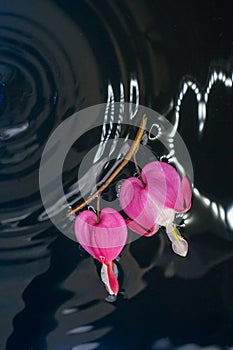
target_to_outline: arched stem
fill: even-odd
[[[134,162],[136,169],[137,173],[142,184],[145,189],[146,185],[146,184],[143,180],[141,174],[141,169],[140,171],[138,164],[137,165],[136,155],[136,151],[133,156],[134,158]]]
[[[104,189],[107,188],[114,179],[120,172],[128,163],[137,150],[145,130],[147,119],[147,118],[145,114],[142,119],[137,133],[133,143],[130,149],[122,162],[114,171],[104,183],[95,193],[90,196],[83,202],[72,209],[67,213],[67,217],[73,214],[82,209],[90,203],[98,196],[100,196]]]
[[[101,223],[100,222],[100,212],[101,214],[100,205],[100,195],[98,195],[97,200],[97,208],[96,212],[97,218],[97,224]]]

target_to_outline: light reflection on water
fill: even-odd
[[[192,78],[184,78],[181,84],[180,91],[177,98],[175,108],[175,125],[177,130],[179,122],[180,107],[181,107],[183,99],[188,91],[188,90],[192,90],[196,97],[197,102],[198,106],[198,118],[199,128],[198,126],[199,136],[203,134],[206,118],[206,113],[209,96],[214,85],[219,82],[223,83],[226,88],[232,88],[233,82],[233,71],[225,72],[221,69],[215,70],[217,69],[211,69],[205,87],[203,88]]]

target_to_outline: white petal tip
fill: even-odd
[[[183,247],[178,246],[174,244],[172,244],[172,248],[174,252],[175,253],[180,256],[185,257],[187,256],[188,250],[188,245],[186,241],[184,241],[185,243]]]

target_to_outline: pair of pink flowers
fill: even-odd
[[[186,256],[188,249],[188,244],[185,239],[181,236],[174,222],[176,213],[184,213],[191,207],[191,188],[187,176],[181,179],[177,171],[170,165],[164,162],[154,161],[146,165],[142,170],[140,179],[133,177],[126,179],[122,185],[120,192],[120,203],[122,208],[130,219],[126,220],[115,210],[111,208],[104,208],[100,213],[99,221],[95,212],[88,210],[83,211],[76,217],[75,224],[75,234],[77,239],[84,249],[96,259],[102,263],[101,278],[107,290],[110,295],[117,295],[119,289],[119,285],[114,270],[114,261],[121,252],[127,241],[127,226],[132,230],[141,235],[146,236],[151,236],[157,232],[160,226],[164,226],[167,234],[172,244],[172,248],[174,252],[182,256]]]

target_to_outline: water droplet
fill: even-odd
[[[124,181],[125,180],[121,180],[117,182],[116,187],[117,196],[119,199],[120,191],[121,187]]]
[[[112,303],[116,301],[117,300],[117,296],[115,295],[108,295],[105,299],[105,301]]]
[[[141,140],[142,144],[142,145],[146,145],[148,142],[148,136],[146,132],[145,131],[142,137],[142,142]]]
[[[67,212],[66,211],[66,215],[68,219],[68,220],[72,222],[75,221],[76,215],[75,213],[70,215],[68,215],[69,213],[72,209],[71,205],[70,207],[69,205]]]

